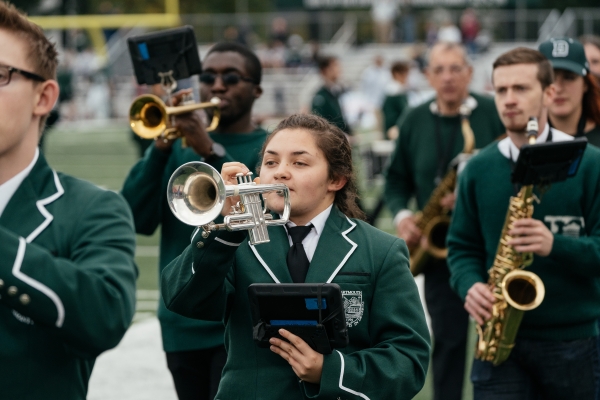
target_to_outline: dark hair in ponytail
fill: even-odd
[[[353,167],[351,146],[344,132],[321,117],[308,114],[294,114],[281,121],[264,143],[261,152],[261,159],[269,142],[278,132],[287,129],[303,129],[309,131],[313,136],[318,147],[323,153],[328,164],[329,179],[345,178],[347,182],[342,188],[335,193],[334,203],[342,213],[351,218],[365,219],[364,213],[357,205],[358,197],[356,179]]]

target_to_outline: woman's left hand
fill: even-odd
[[[313,350],[307,343],[297,336],[284,329],[280,329],[279,334],[290,342],[289,343],[277,338],[270,338],[270,350],[279,355],[288,362],[297,376],[303,381],[316,384],[320,384],[323,365],[323,355]]]

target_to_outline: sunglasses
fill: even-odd
[[[218,77],[216,76],[221,76],[221,79],[224,85],[235,85],[237,84],[241,81],[239,80],[254,83],[254,81],[252,78],[244,77],[237,73],[233,72],[228,72],[223,74],[209,73],[201,73],[199,77],[200,82],[209,85],[213,85]]]

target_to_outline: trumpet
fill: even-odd
[[[249,240],[252,245],[269,242],[267,227],[272,226],[284,225],[289,221],[290,207],[289,188],[283,184],[258,184],[252,181],[252,173],[244,174],[237,174],[238,185],[225,185],[222,177],[217,170],[208,164],[200,162],[191,162],[182,165],[172,174],[167,187],[167,198],[170,209],[179,220],[188,225],[200,227],[203,229],[202,236],[206,239],[212,231],[223,230],[234,231],[249,230]],[[259,194],[275,192],[284,199],[284,208],[283,213],[279,219],[274,219],[269,212],[267,205],[263,208]],[[232,208],[231,213],[224,217],[223,223],[217,225],[213,222],[222,212],[226,197],[239,196],[241,201]]]
[[[214,96],[209,102],[205,102],[173,107],[168,106],[157,96],[150,94],[137,97],[132,103],[129,112],[129,120],[131,129],[139,136],[145,139],[151,139],[162,137],[169,139],[174,139],[180,136],[178,132],[169,122],[169,116],[177,115],[187,113],[198,109],[211,108],[215,108],[211,122],[207,130],[208,132],[215,130],[219,123],[220,117],[220,108],[219,110],[220,99]]]

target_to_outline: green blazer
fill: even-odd
[[[101,189],[87,182],[53,171],[41,153],[35,166],[18,188],[0,217],[0,297],[0,372],[1,398],[25,400],[52,399],[60,400],[85,399],[90,375],[96,358],[100,353],[117,345],[131,323],[135,309],[135,281],[138,273],[134,263],[135,239],[132,217],[126,202],[116,193]]]
[[[361,221],[347,218],[334,206],[323,230],[306,278],[306,282],[332,282],[340,285],[345,301],[360,304],[359,310],[346,308],[346,318],[349,328],[350,346],[325,355],[321,383],[317,385],[301,382],[286,361],[268,349],[259,348],[253,343],[251,314],[246,289],[252,283],[292,283],[286,263],[289,241],[283,226],[269,227],[270,243],[250,246],[245,231],[212,233],[206,240],[197,233],[184,252],[165,269],[162,275],[162,294],[169,309],[192,318],[223,319],[226,325],[225,341],[228,357],[216,399],[342,399],[411,399],[423,386],[429,361],[430,339],[417,289],[408,267],[408,252],[404,242]]]

